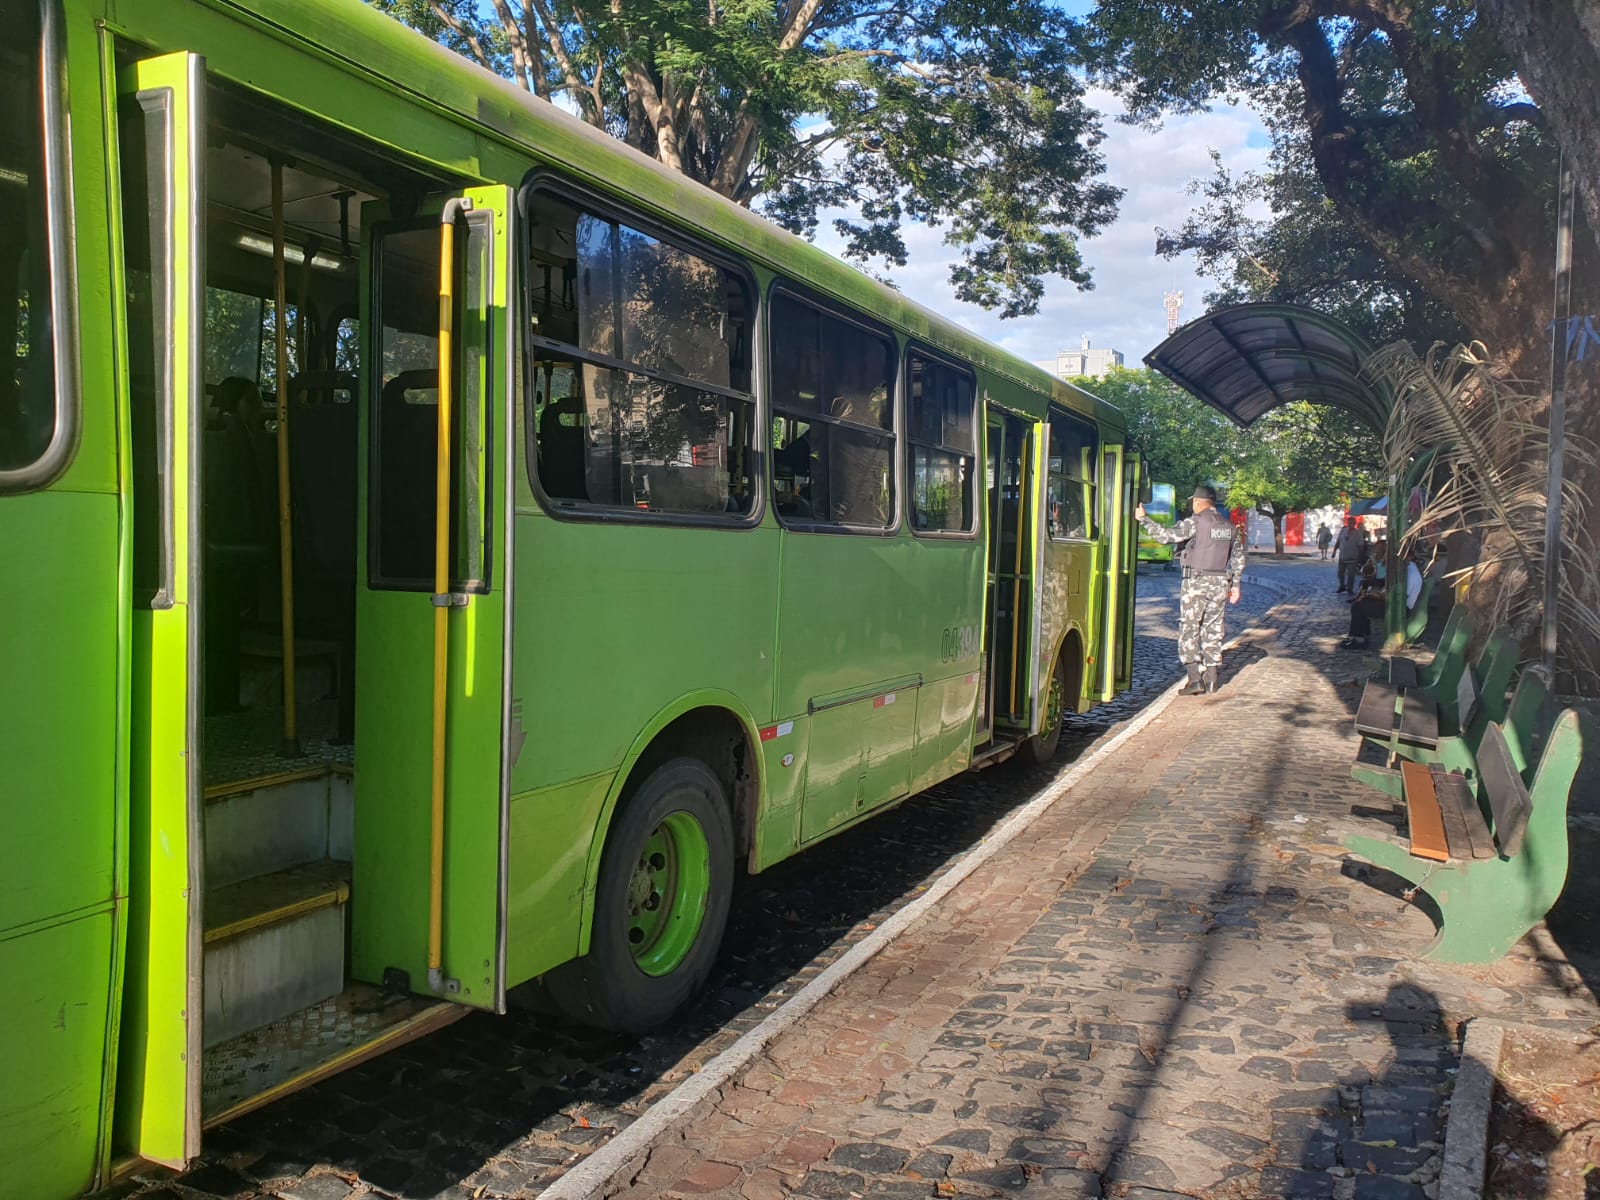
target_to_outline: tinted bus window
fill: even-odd
[[[373,585],[432,591],[435,553],[439,395],[439,354],[438,339],[440,240],[438,224],[384,231],[379,242],[378,281],[377,395],[373,410],[372,468],[369,478],[369,563]],[[451,407],[450,531],[451,591],[484,591],[483,524],[476,470],[483,457],[478,409],[472,398],[479,396],[479,353],[463,335],[455,349],[454,402]],[[461,315],[482,306],[482,251],[475,248],[485,233],[480,225],[468,222],[466,238],[457,245],[456,260],[464,266],[464,278],[458,281],[456,330],[468,328]]]
[[[535,192],[530,203],[529,320],[536,355],[528,434],[532,471],[543,493],[555,505],[711,516],[748,514],[753,506],[754,410],[751,393],[751,297],[740,274],[681,247],[545,192]]]
[[[1053,411],[1050,416],[1050,431],[1047,486],[1049,503],[1048,524],[1050,536],[1057,539],[1083,539],[1091,537],[1096,486],[1097,436],[1092,425]]]
[[[791,296],[780,294],[773,297],[770,340],[773,419],[773,501],[782,519],[796,523],[888,528],[893,521],[893,404],[894,349],[888,339]]]
[[[969,532],[975,528],[974,471],[976,452],[976,422],[972,376],[948,365],[913,354],[908,357],[907,406],[908,434],[911,446],[910,511],[914,531]]]
[[[0,136],[0,275],[11,298],[13,334],[7,384],[0,396],[0,471],[24,470],[42,459],[54,439],[59,419],[53,360],[54,346],[46,217],[48,197],[43,152],[43,114],[40,64],[42,37],[39,3],[8,5],[11,16],[0,58],[0,89],[8,119]]]

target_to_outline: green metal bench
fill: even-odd
[[[1437,688],[1441,681],[1448,687],[1453,685],[1453,680],[1442,677],[1442,673],[1451,670],[1458,674],[1476,630],[1476,620],[1464,604],[1453,607],[1441,633],[1435,654],[1429,663],[1419,665],[1412,657],[1397,654],[1386,660],[1385,668],[1388,681],[1400,686]]]
[[[1437,766],[1472,777],[1476,777],[1476,755],[1488,723],[1503,722],[1503,732],[1521,769],[1534,759],[1533,751],[1548,730],[1547,691],[1538,674],[1526,670],[1519,675],[1509,706],[1504,703],[1501,692],[1478,693],[1475,670],[1470,669],[1462,675],[1463,681],[1472,680],[1474,695],[1469,699],[1462,688],[1458,700],[1457,718],[1465,717],[1456,735],[1441,737],[1433,750],[1396,742],[1387,744],[1365,737],[1351,776],[1398,801],[1402,799],[1400,761],[1406,760]]]
[[[1456,642],[1441,644],[1440,657],[1447,658],[1426,682],[1410,687],[1379,679],[1370,680],[1364,689],[1355,718],[1355,729],[1377,745],[1380,761],[1387,766],[1395,755],[1436,762],[1440,740],[1462,736],[1483,707],[1485,720],[1498,720],[1504,717],[1506,692],[1517,662],[1518,648],[1508,627],[1497,629],[1469,664],[1461,663],[1455,647],[1465,623],[1457,626]],[[1380,787],[1371,776],[1372,762],[1359,756],[1352,770],[1356,778]],[[1443,691],[1447,682],[1452,685],[1450,692]]]
[[[1354,836],[1344,843],[1348,851],[1428,892],[1440,913],[1439,930],[1425,958],[1449,963],[1492,963],[1500,958],[1549,912],[1562,890],[1568,869],[1567,808],[1572,786],[1592,734],[1578,712],[1569,708],[1556,719],[1533,767],[1530,782],[1499,723],[1486,724],[1477,754],[1477,788],[1466,776],[1443,767],[1407,761],[1401,765],[1409,823],[1408,844]]]

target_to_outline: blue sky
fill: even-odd
[[[1084,293],[1064,280],[1049,281],[1037,315],[1004,321],[981,308],[956,302],[947,279],[953,253],[943,245],[940,229],[907,227],[908,265],[889,274],[907,295],[1030,361],[1053,359],[1057,350],[1075,348],[1086,334],[1094,346],[1122,350],[1127,366],[1134,366],[1166,336],[1165,293],[1174,285],[1183,292],[1182,322],[1201,315],[1207,283],[1194,274],[1192,261],[1168,261],[1155,256],[1155,229],[1179,227],[1197,204],[1187,185],[1211,174],[1210,152],[1215,149],[1235,174],[1264,165],[1268,148],[1267,133],[1253,112],[1220,104],[1209,112],[1171,118],[1155,131],[1117,122],[1122,106],[1112,94],[1096,90],[1088,98],[1104,114],[1106,179],[1125,190],[1116,220],[1098,237],[1081,242],[1082,254],[1094,277],[1095,288]],[[826,222],[817,239],[820,246],[837,254],[841,245]]]

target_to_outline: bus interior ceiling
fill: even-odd
[[[361,205],[379,198],[402,210],[446,184],[379,156],[331,128],[212,81],[207,92],[205,286],[200,357],[205,401],[199,432],[203,545],[200,555],[205,711],[202,726],[205,1043],[203,1114],[208,1123],[243,1110],[264,1093],[346,1056],[359,1045],[413,1024],[432,1005],[347,980],[348,907],[353,872],[354,666],[356,616],[360,363]],[[285,737],[278,392],[286,382],[297,738]],[[281,178],[287,372],[278,369],[273,178],[276,165]]]

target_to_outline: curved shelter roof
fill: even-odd
[[[1362,369],[1373,349],[1364,338],[1338,320],[1304,306],[1262,303],[1238,306],[1205,315],[1179,329],[1144,358],[1147,364],[1244,428],[1279,406],[1301,400],[1341,407],[1364,420],[1381,434],[1386,425],[1394,399],[1386,383],[1363,378]]]

